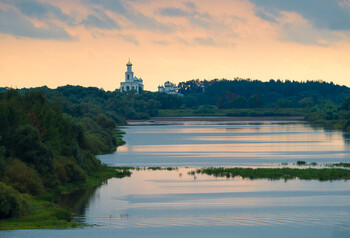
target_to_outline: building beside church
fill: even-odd
[[[127,68],[127,70],[125,73],[125,82],[121,82],[120,85],[120,90],[121,92],[136,91],[136,93],[139,93],[143,91],[144,87],[142,78],[138,78],[135,76],[134,78],[134,74],[132,70],[132,64],[129,59],[128,63],[126,64]]]
[[[162,84],[162,86],[158,86],[158,92],[163,92],[169,94],[175,94],[180,95],[180,93],[178,93],[176,84],[172,83],[169,81],[168,81],[164,83],[164,87]]]

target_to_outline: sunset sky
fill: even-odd
[[[167,81],[177,83],[193,79],[208,79],[220,78],[233,79],[237,77],[265,80],[274,79],[306,81],[311,80],[320,80],[350,86],[350,0],[204,0],[190,1],[174,0],[170,1],[156,0],[0,0],[0,87],[36,87],[46,85],[53,88],[67,84],[98,87],[107,90],[115,90],[123,80],[127,62],[130,57],[135,75],[143,78],[146,90],[155,91],[159,85]]]

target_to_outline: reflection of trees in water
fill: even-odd
[[[73,212],[76,216],[85,217],[86,208],[88,207],[90,201],[95,198],[96,194],[96,193],[102,184],[98,186],[92,188],[82,189],[70,194],[66,194],[61,196],[59,200],[59,205]]]
[[[347,146],[350,146],[350,133],[345,133],[347,132],[343,133],[343,137],[344,141]]]
[[[304,124],[308,127],[311,128],[316,131],[322,130],[325,131],[336,131],[341,132],[343,131],[338,129],[338,130],[331,127],[324,126],[320,125],[316,125],[311,123],[306,123],[308,124]],[[347,146],[350,146],[350,133],[348,132],[343,132],[342,135],[344,142]]]

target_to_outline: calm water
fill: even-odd
[[[241,123],[195,122],[187,122],[183,124],[172,125],[145,125],[131,126],[124,129],[127,133],[124,138],[127,143],[114,154],[106,155],[99,157],[103,162],[110,165],[125,166],[168,166],[183,167],[234,166],[264,166],[277,165],[283,162],[294,163],[298,160],[302,160],[310,162],[335,162],[348,161],[350,157],[350,144],[344,133],[319,129],[313,129],[308,124],[297,122],[259,122]]]
[[[99,157],[106,163],[113,165],[152,166],[177,166],[182,168],[172,171],[164,171],[134,170],[130,178],[112,179],[98,188],[79,192],[63,199],[62,203],[74,210],[78,220],[97,225],[93,227],[63,230],[0,231],[0,237],[151,237],[294,237],[350,237],[350,181],[340,181],[326,182],[293,180],[287,181],[251,180],[238,178],[230,179],[216,178],[206,175],[189,175],[190,167],[243,165],[247,166],[276,166],[283,161],[291,163],[301,160],[324,162],[342,161],[349,162],[349,146],[345,134],[337,132],[327,132],[321,129],[313,129],[302,123],[265,123],[205,124],[189,123],[182,125],[143,125],[128,127],[126,137],[127,145],[119,148],[117,153]]]

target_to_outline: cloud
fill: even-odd
[[[110,17],[103,11],[99,9],[94,9],[94,14],[89,14],[86,19],[83,20],[80,24],[85,26],[87,28],[95,28],[112,30],[113,29],[119,29],[121,28],[119,24],[113,19]]]
[[[207,29],[213,28],[213,26],[222,26],[222,24],[219,24],[213,20],[209,13],[206,12],[202,13],[196,10],[196,9],[195,5],[192,6],[195,7],[190,9],[191,10],[184,10],[180,8],[168,7],[159,9],[158,12],[161,16],[172,17],[181,17],[186,18],[189,23],[193,26],[197,26],[202,28]]]
[[[147,16],[140,12],[133,11],[129,11],[125,16],[126,18],[134,24],[134,26],[140,29],[141,29],[164,32],[165,33],[169,33],[174,31],[174,26],[167,24],[162,23],[151,17]]]
[[[308,20],[314,24],[318,28],[339,31],[350,31],[350,17],[349,10],[345,7],[349,1],[339,0],[295,0],[291,1],[273,0],[249,0],[257,6],[257,12],[259,13],[260,9],[263,9],[267,14],[274,14],[285,11],[288,12],[294,12],[300,14],[304,18]],[[257,15],[263,18],[263,16],[261,13]]]
[[[118,29],[120,28],[118,24],[117,25],[112,18],[103,19],[95,15],[91,14],[89,14],[86,19],[85,19],[80,23],[83,25],[87,28],[91,28],[108,29]]]
[[[66,22],[70,24],[73,24],[74,20],[74,18],[62,12],[60,8],[49,3],[44,3],[37,1],[27,0],[23,0],[25,1],[14,1],[13,4],[19,9],[22,14],[31,18],[34,18],[42,20],[45,19],[57,19],[61,21]]]
[[[207,46],[213,46],[217,43],[210,37],[205,37],[207,38],[200,37],[196,37],[195,39],[194,37],[194,42],[200,45]]]
[[[120,0],[88,0],[84,1],[89,5],[98,6],[104,10],[113,12],[119,15],[123,16],[129,21],[137,28],[141,29],[161,31],[166,33],[171,32],[174,30],[172,25],[161,23],[154,18],[146,15],[135,9],[129,4],[125,4]]]
[[[168,8],[164,8],[159,10],[160,15],[164,16],[175,17],[184,17],[192,15],[190,13],[179,8],[175,8],[169,7]]]
[[[195,9],[193,10],[197,9],[197,7],[195,3],[191,2],[185,2],[184,5],[188,8]]]
[[[256,10],[255,15],[261,18],[262,19],[272,23],[278,23],[277,16],[276,16],[277,14],[274,15],[267,12],[265,12],[262,10]]]
[[[0,32],[18,37],[24,37],[40,39],[44,39],[67,40],[71,40],[74,38],[62,28],[52,23],[46,23],[47,27],[37,27],[28,19],[13,9],[3,10],[0,9]]]
[[[309,45],[328,46],[330,41],[334,39],[334,35],[325,31],[320,31],[313,29],[311,25],[305,24],[295,24],[287,23],[282,26],[280,30],[280,39],[283,41],[287,41],[294,42],[305,45]]]
[[[107,10],[117,13],[122,14],[122,15],[126,13],[128,11],[120,0],[86,0],[88,1],[84,1],[91,5],[100,6]]]
[[[179,8],[173,7],[167,7],[165,8],[159,9],[159,14],[163,16],[172,17],[186,17],[191,15],[191,13],[186,11]]]
[[[119,34],[118,37],[125,41],[135,45],[139,45],[139,43],[137,39],[136,40],[135,36],[131,35],[127,35]]]

